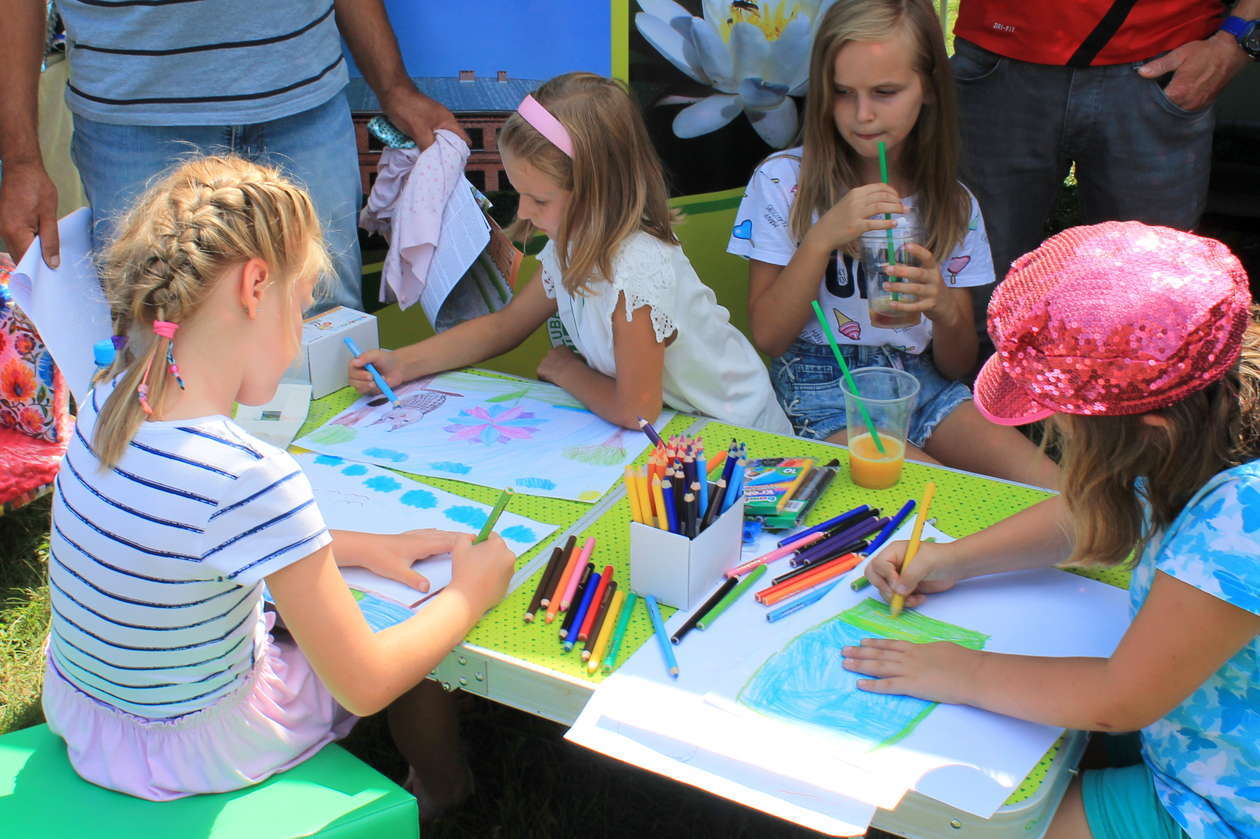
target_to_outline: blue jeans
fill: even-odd
[[[792,424],[797,437],[824,440],[848,426],[840,369],[828,346],[797,339],[784,354],[771,362],[771,381],[780,403]],[[921,355],[912,355],[888,347],[843,345],[840,349],[851,369],[876,366],[895,367],[911,374],[918,380],[920,388],[907,436],[911,444],[922,449],[940,422],[962,403],[971,399],[971,391],[962,383],[946,379],[935,369],[930,350]]]
[[[1189,230],[1196,224],[1206,204],[1214,119],[1212,106],[1191,113],[1170,102],[1159,83],[1137,75],[1138,63],[1077,69],[1023,62],[997,55],[959,37],[951,63],[959,99],[965,182],[973,190],[983,213],[999,282],[1014,259],[1038,246],[1044,237],[1044,227],[1071,163],[1075,162],[1084,224],[1110,220],[1132,220]],[[988,303],[994,285],[972,288],[978,331],[984,335]]]
[[[117,219],[128,210],[151,180],[190,154],[229,153],[279,167],[286,175],[309,191],[318,212],[336,271],[335,281],[322,283],[322,294],[312,309],[314,313],[339,304],[362,310],[361,271],[357,216],[362,195],[354,130],[344,91],[317,108],[265,123],[228,126],[144,126],[107,124],[75,115],[71,150],[94,215],[94,246],[97,250],[111,238]]]

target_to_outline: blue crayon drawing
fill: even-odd
[[[813,724],[870,743],[873,748],[895,743],[910,733],[937,704],[906,696],[871,693],[856,687],[860,676],[844,668],[841,648],[859,645],[863,638],[878,636],[921,642],[945,639],[975,649],[982,649],[987,636],[908,611],[894,621],[889,617],[887,604],[870,599],[799,635],[763,665],[738,695],[739,702],[760,712]]]
[[[478,529],[488,520],[488,510],[481,508],[464,505],[457,505],[446,509],[443,514],[447,519]]]
[[[344,459],[338,456],[328,455],[318,455],[315,459],[315,463],[322,465],[336,466],[343,463]]]
[[[500,531],[500,536],[506,540],[532,545],[539,539],[532,529],[522,525],[516,525]]]
[[[431,509],[437,505],[437,500],[433,493],[422,489],[416,489],[404,493],[400,498],[401,503],[420,509]]]
[[[402,484],[391,477],[384,475],[379,475],[365,481],[364,485],[373,490],[386,493],[393,492],[401,488]]]
[[[439,462],[431,462],[429,465],[432,469],[459,475],[463,475],[467,474],[471,471],[472,467],[464,463],[448,461],[441,461]]]
[[[342,470],[342,474],[353,477],[364,475],[368,472],[368,467],[362,464],[353,464]]]
[[[515,484],[520,487],[530,489],[554,490],[557,485],[554,481],[545,478],[537,477],[524,477],[515,479]]]
[[[384,448],[368,448],[363,451],[364,456],[376,460],[386,460],[398,463],[404,462],[408,459],[408,455],[402,452]]]

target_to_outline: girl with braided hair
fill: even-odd
[[[230,420],[232,405],[266,403],[299,348],[302,312],[329,263],[310,197],[272,169],[229,156],[187,160],[150,188],[119,226],[117,238],[102,255],[101,273],[123,349],[84,402],[55,488],[50,545],[52,619],[43,703],[49,725],[65,739],[72,764],[84,779],[153,801],[242,788],[297,764],[349,729],[356,717],[391,705],[391,729],[414,771],[413,789],[437,801],[467,779],[450,714],[417,715],[436,686],[416,686],[506,589],[515,559],[497,536],[474,547],[466,536],[432,530],[383,535],[328,531],[307,481],[290,455],[251,436]],[[425,590],[429,584],[409,567],[418,558],[449,551],[454,555],[453,581],[418,616],[373,635],[335,566],[357,564]],[[263,608],[264,580],[289,634],[272,633],[275,614]]]

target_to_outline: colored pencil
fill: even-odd
[[[778,541],[777,545],[781,547],[802,537],[818,531],[824,531],[847,522],[852,518],[865,513],[870,509],[867,505],[861,505],[837,516],[805,529],[792,534]]]
[[[698,487],[698,493],[697,497],[698,503],[698,509],[697,513],[699,521],[703,522],[703,518],[707,510],[709,502],[708,493],[708,482],[707,475],[697,474],[698,481],[693,486]]]
[[[648,420],[642,417],[638,417],[638,422],[640,430],[647,436],[652,443],[659,446],[663,445],[663,441],[654,427]]]
[[[654,500],[657,518],[657,525],[660,530],[670,530],[669,521],[666,511],[664,492],[662,485],[662,480],[658,477],[654,476],[652,479],[652,496]]]
[[[868,556],[873,556],[900,526],[915,505],[914,499],[910,499],[903,505],[879,534],[871,543],[866,552]]]
[[[802,549],[822,540],[827,535],[822,531],[817,531],[793,542],[789,542],[754,559],[730,569],[725,573],[729,577],[741,576],[760,566],[773,562],[789,554]]]
[[[861,562],[862,558],[856,554],[851,554],[819,567],[815,572],[780,585],[772,590],[758,592],[757,598],[763,605],[771,606],[798,593],[815,587],[826,581],[848,572]]]
[[[767,567],[763,565],[755,569],[745,577],[697,623],[697,629],[704,631],[725,611],[736,601],[766,573]]]
[[[478,544],[483,542],[488,538],[508,504],[513,494],[512,488],[505,488],[501,493],[480,531],[474,540],[474,544]]]
[[[628,624],[632,616],[638,597],[634,592],[628,592],[622,605],[609,647],[602,664],[605,673],[609,673],[614,669],[618,653],[622,644]]]
[[[553,549],[552,555],[545,567],[538,586],[524,616],[525,623],[532,623],[536,612],[540,609],[545,594],[554,583],[554,579],[562,565],[561,559],[564,555],[562,547],[558,546]]]
[[[664,623],[655,598],[649,594],[645,594],[643,598],[645,602],[657,641],[662,653],[668,674],[676,680],[679,676],[680,671],[670,642],[665,629]]]
[[[675,500],[671,481],[667,479],[661,482],[660,486],[663,498],[665,514],[669,531],[675,533],[680,533],[677,512],[675,506]]]
[[[631,514],[632,520],[636,522],[643,523],[643,518],[642,513],[639,507],[638,496],[634,483],[633,469],[626,465],[624,473],[624,482],[626,494]]]
[[[567,611],[573,603],[579,581],[579,577],[575,576],[569,580],[567,588],[562,597],[560,607],[561,611]],[[595,542],[594,537],[588,537],[579,553],[579,568],[583,567],[590,562],[590,558],[594,550]]]
[[[395,408],[400,405],[400,400],[374,364],[368,363],[364,368],[371,375],[379,390]],[[347,336],[342,340],[354,357],[358,357],[363,354],[351,337]]]
[[[921,539],[923,527],[926,521],[929,509],[935,493],[936,487],[934,482],[929,481],[924,487],[923,497],[920,503],[917,518],[901,566],[901,573],[904,573],[917,553]],[[905,597],[899,594],[894,594],[890,604],[890,614],[894,617],[898,616],[904,607]]]
[[[717,467],[723,464],[728,455],[727,451],[723,450],[718,452],[714,457],[706,461],[705,469],[706,477],[710,476]]]
[[[696,499],[696,493],[688,492],[683,496],[684,522],[685,535],[690,539],[696,538],[697,534]]]
[[[819,601],[829,593],[840,583],[838,579],[829,584],[799,597],[768,612],[766,616],[768,622],[772,623],[785,618]]]
[[[587,612],[578,629],[576,637],[578,641],[585,641],[591,632],[599,605],[602,603],[605,592],[612,581],[614,571],[612,565],[606,565],[600,575],[600,581],[593,597],[594,606]]]
[[[711,495],[710,503],[704,519],[701,525],[701,530],[707,529],[719,517],[726,490],[726,483],[723,479],[719,479],[715,482],[713,491]]]
[[[610,604],[606,612],[593,650],[588,659],[588,672],[596,673],[608,650],[627,593],[618,589],[612,593]]]
[[[556,586],[550,596],[545,621],[550,624],[560,611],[564,594],[567,590],[570,578],[575,574],[580,575],[580,563],[581,551],[576,545],[576,537],[572,535],[566,543],[566,550],[568,557],[565,567],[556,581]]]
[[[640,509],[643,515],[643,523],[648,526],[655,526],[655,519],[648,479],[645,474],[637,474],[637,470],[634,482],[638,497]]]
[[[720,512],[724,513],[738,501],[743,491],[743,479],[746,468],[746,461],[741,457],[732,471],[732,477],[727,489],[723,496],[723,500]]]
[[[576,606],[566,615],[566,619],[561,629],[561,639],[566,652],[570,650],[576,642],[578,633],[584,621],[602,579],[601,574],[593,570],[593,564],[588,564],[589,574],[585,580],[580,584]]]
[[[859,591],[871,585],[870,581],[864,574],[851,582],[850,587],[852,591]]]
[[[837,557],[847,555],[851,553],[860,553],[867,543],[860,540],[837,547],[834,552],[814,560],[807,564],[799,566],[772,579],[772,586],[797,577],[820,565]]]
[[[613,598],[619,586],[615,580],[611,580],[596,604],[594,608],[594,619],[587,635],[582,641],[583,645],[581,656],[583,660],[589,660],[602,631]]]
[[[592,576],[595,572],[594,563],[588,561],[583,567],[579,576],[574,598],[572,605],[566,612],[559,631],[559,636],[562,641],[570,630],[580,608],[581,602]]]
[[[679,644],[682,640],[738,583],[738,578],[729,577],[707,598],[701,606],[694,611],[670,639],[674,645]]]

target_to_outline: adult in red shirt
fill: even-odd
[[[1078,0],[1069,3],[1031,0],[962,0],[955,26],[955,53],[952,62],[959,98],[966,179],[984,212],[996,273],[1002,278],[1014,258],[1036,247],[1070,164],[1075,163],[1084,224],[1125,219],[1191,230],[1206,204],[1216,95],[1248,62],[1248,54],[1234,35],[1220,29],[1227,8],[1221,0]],[[1248,20],[1260,17],[1260,0],[1240,0],[1228,14]],[[977,328],[985,335],[987,295],[973,289]]]

